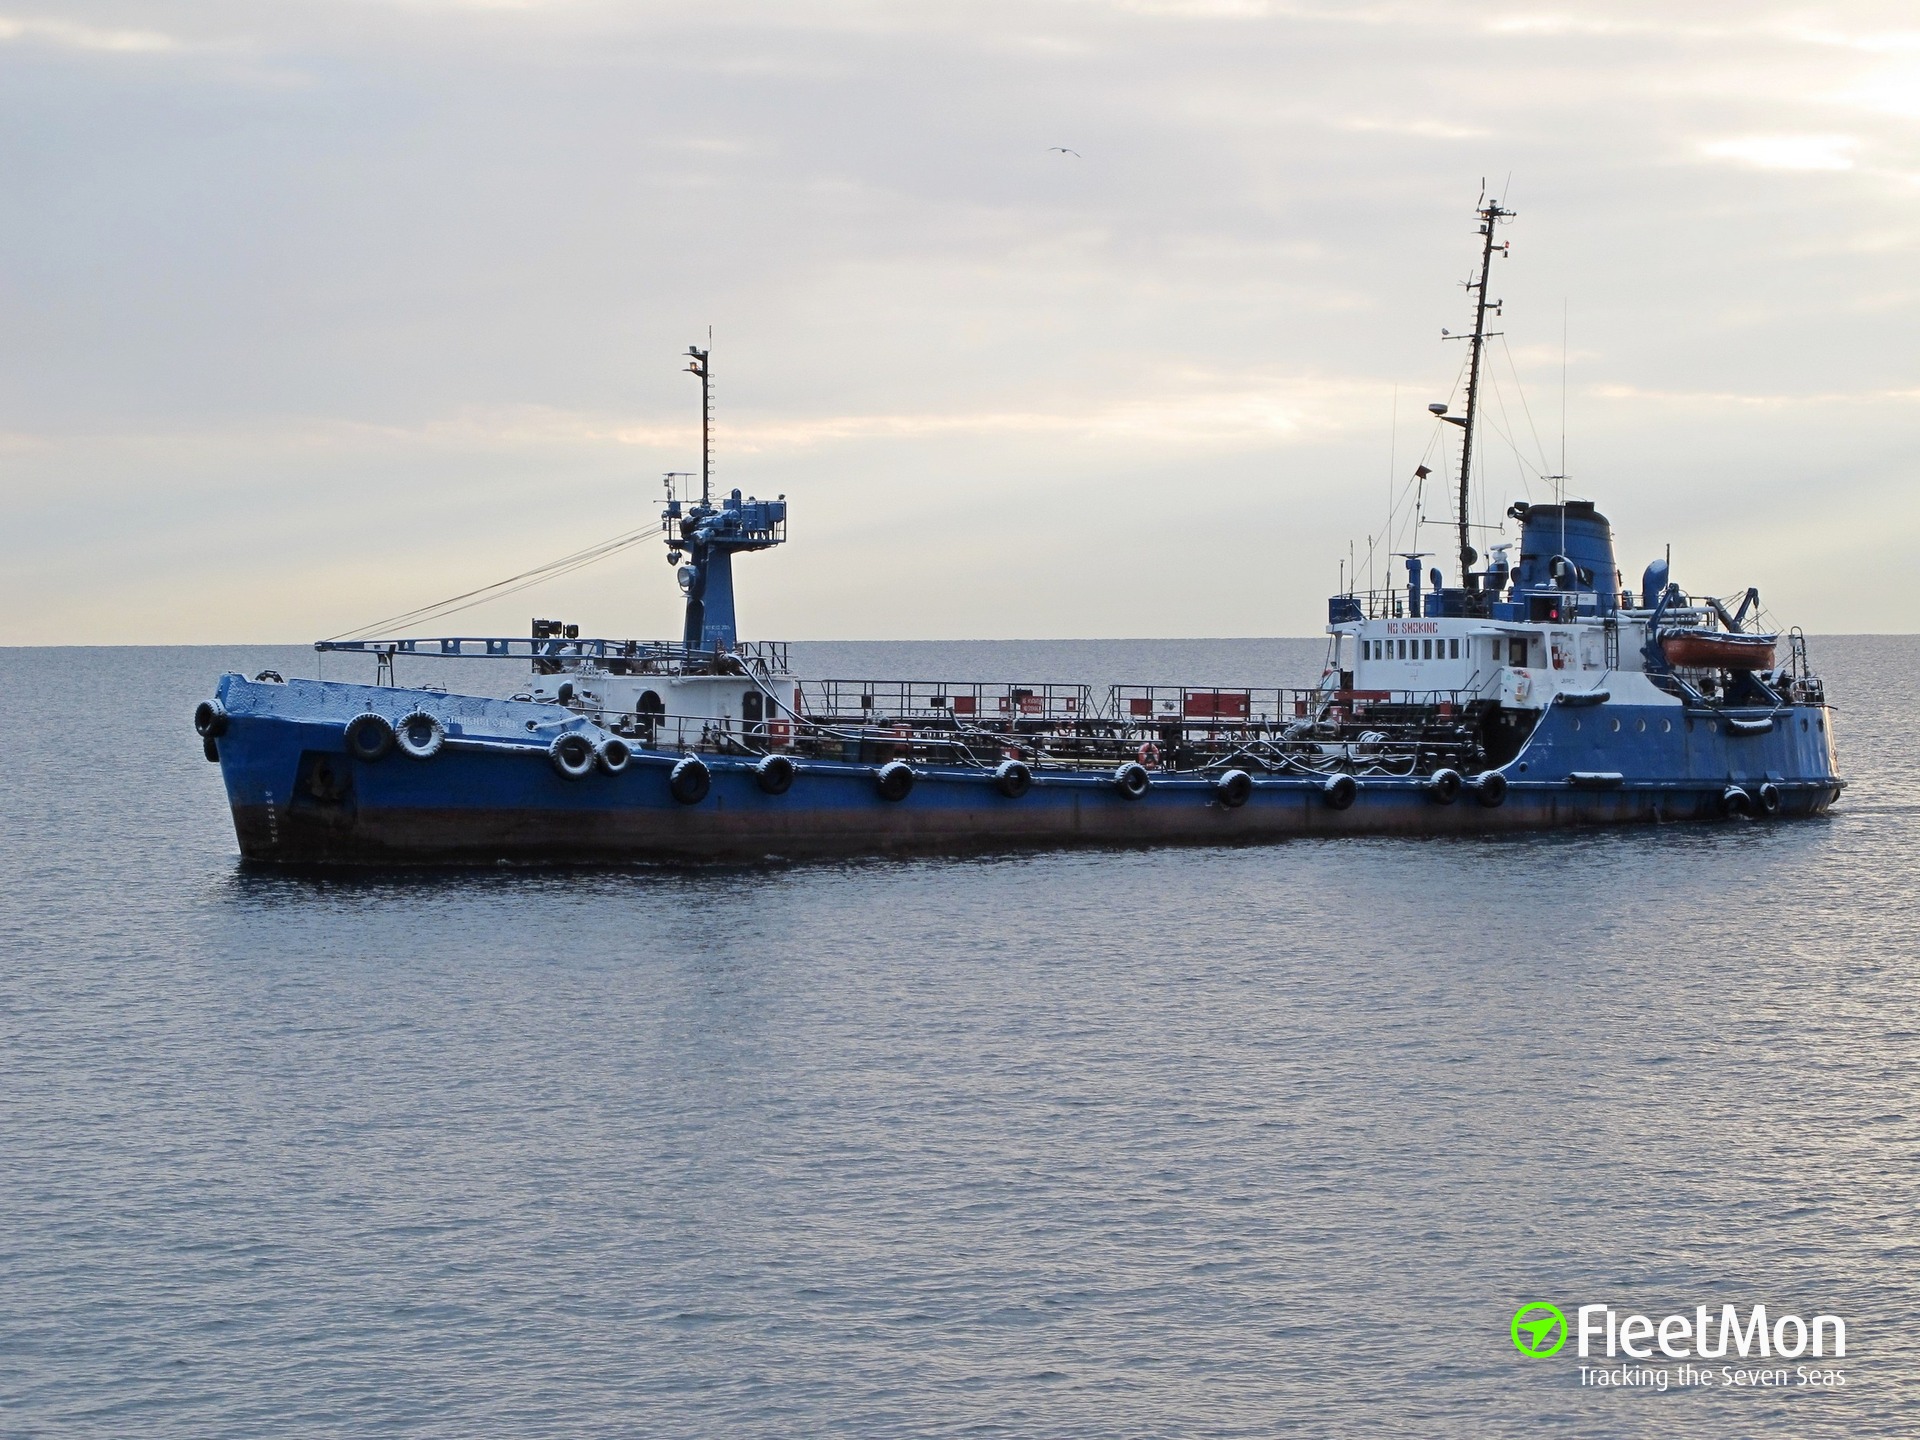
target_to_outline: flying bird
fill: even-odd
[[[1049,147],[1049,151],[1072,155],[1076,158],[1083,158],[1077,150],[1070,149],[1069,147],[1055,146]]]

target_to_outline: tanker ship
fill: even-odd
[[[1510,210],[1482,197],[1473,331],[1465,334],[1463,414],[1433,404],[1437,436],[1459,436],[1452,584],[1413,542],[1401,555],[1405,581],[1381,590],[1347,584],[1327,602],[1328,658],[1315,686],[1236,684],[1181,686],[819,678],[794,674],[786,644],[738,637],[733,582],[734,558],[786,542],[788,500],[712,493],[708,351],[688,350],[702,392],[702,470],[669,479],[659,535],[685,595],[683,634],[672,642],[592,638],[565,621],[534,620],[527,636],[362,636],[317,642],[321,655],[359,655],[371,673],[359,683],[228,673],[193,715],[206,758],[220,766],[243,859],[289,865],[726,860],[1083,845],[1270,842],[1297,836],[1457,834],[1584,825],[1738,820],[1759,823],[1821,814],[1841,796],[1830,710],[1801,632],[1768,626],[1755,588],[1733,597],[1688,593],[1658,558],[1630,585],[1617,565],[1611,524],[1591,500],[1514,501],[1479,554],[1468,515],[1490,314],[1489,275]],[[519,671],[484,695],[398,680],[444,658],[484,659]]]

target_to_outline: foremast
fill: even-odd
[[[1470,541],[1469,496],[1477,417],[1477,406],[1489,309],[1499,315],[1503,302],[1489,299],[1488,286],[1492,254],[1507,254],[1508,244],[1494,245],[1495,226],[1514,215],[1496,199],[1483,199],[1483,203],[1477,211],[1483,243],[1478,278],[1463,283],[1475,296],[1475,324],[1471,335],[1464,417],[1445,417],[1462,427],[1462,452],[1458,483],[1457,528],[1460,584],[1463,589],[1472,588],[1471,570],[1478,556]]]
[[[738,644],[732,568],[733,554],[770,548],[786,540],[786,498],[761,502],[735,489],[716,506],[711,494],[711,434],[710,351],[689,346],[687,370],[700,380],[702,409],[700,499],[683,503],[674,493],[672,474],[667,477],[667,502],[663,514],[669,563],[679,565],[678,577],[686,602],[682,647],[688,652],[730,653]],[[680,565],[683,550],[689,563]]]

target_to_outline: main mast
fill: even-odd
[[[685,368],[700,380],[702,411],[702,493],[701,502],[703,506],[711,506],[710,472],[711,468],[711,420],[709,351],[690,346],[687,353],[692,362]]]
[[[1459,482],[1457,520],[1460,586],[1468,588],[1471,567],[1477,557],[1469,539],[1469,492],[1480,376],[1486,331],[1485,324],[1489,308],[1498,314],[1503,302],[1489,300],[1487,290],[1492,255],[1497,248],[1504,256],[1507,244],[1495,246],[1493,238],[1496,225],[1515,213],[1503,208],[1497,200],[1487,200],[1477,212],[1483,241],[1482,259],[1478,280],[1466,282],[1466,287],[1476,294],[1476,316],[1471,345]]]

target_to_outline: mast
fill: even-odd
[[[709,351],[690,346],[687,353],[692,358],[687,370],[697,376],[700,382],[702,401],[702,491],[701,504],[707,507],[711,506],[710,470],[711,454],[710,438],[711,422]]]
[[[1457,523],[1461,587],[1469,586],[1468,576],[1476,555],[1469,538],[1469,486],[1474,444],[1478,394],[1484,344],[1486,337],[1485,322],[1490,308],[1498,315],[1503,302],[1489,301],[1487,288],[1492,254],[1498,249],[1504,256],[1508,248],[1506,244],[1495,246],[1493,238],[1496,225],[1515,213],[1503,208],[1497,200],[1486,200],[1483,194],[1483,205],[1477,210],[1483,242],[1482,257],[1478,280],[1464,283],[1476,295],[1476,314],[1474,330],[1470,338],[1471,348],[1459,480]]]

